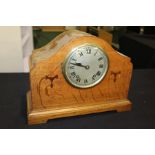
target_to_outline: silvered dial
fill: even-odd
[[[88,45],[79,46],[73,49],[72,50],[68,57],[66,59],[63,65],[63,73],[68,82],[74,86],[81,88],[88,88],[94,86],[100,82],[102,80],[106,73],[108,68],[108,59],[106,55],[103,50],[97,46],[93,45],[86,44]]]

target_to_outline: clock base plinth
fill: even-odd
[[[57,118],[73,116],[88,114],[101,112],[112,111],[122,112],[131,110],[132,104],[128,99],[117,100],[104,102],[95,103],[91,104],[87,104],[80,106],[73,106],[61,108],[45,108],[41,110],[33,110],[31,109],[32,105],[30,91],[27,94],[27,106],[28,124],[30,125],[35,124],[46,123],[48,120]]]

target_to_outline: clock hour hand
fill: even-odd
[[[84,67],[85,69],[89,69],[89,65],[85,65],[87,66],[80,64],[82,63],[71,63],[69,64],[75,65],[80,67]]]

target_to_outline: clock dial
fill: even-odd
[[[77,87],[82,88],[88,88],[94,86],[100,82],[102,80],[106,73],[108,68],[108,59],[106,55],[103,50],[97,46],[87,44],[89,45],[84,45],[74,48],[69,55],[65,61],[64,65],[63,66],[63,73],[68,82]]]

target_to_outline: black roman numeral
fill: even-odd
[[[76,81],[79,82],[81,81],[81,79],[79,75],[76,75]]]
[[[103,68],[103,64],[101,64],[100,63],[99,68]]]
[[[83,56],[83,53],[81,52],[79,53],[80,57]]]
[[[99,71],[95,74],[99,76],[101,75],[101,72]]]
[[[78,82],[80,82],[82,80],[79,78],[75,80]]]
[[[86,51],[87,54],[91,54],[91,49],[90,48],[86,48],[87,53]]]
[[[74,69],[76,67],[74,66],[70,66],[70,69]]]
[[[76,73],[75,72],[71,72],[71,76],[74,78],[76,75]]]
[[[93,81],[94,79],[95,81],[96,75],[95,73],[92,77]]]
[[[84,82],[85,84],[89,82],[88,81],[87,79],[84,79]]]

